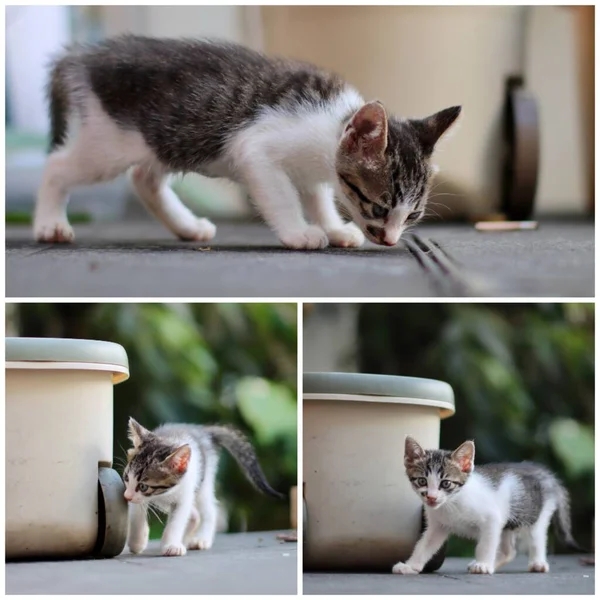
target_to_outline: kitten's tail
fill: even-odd
[[[207,426],[203,428],[212,438],[216,444],[226,449],[235,459],[251,483],[260,491],[276,498],[284,498],[285,496],[272,488],[269,484],[261,468],[255,451],[249,440],[239,431],[233,428],[226,426]]]
[[[64,58],[55,62],[51,70],[50,79],[48,83],[47,92],[49,104],[50,128],[50,137],[49,152],[52,152],[64,144],[67,138],[68,126],[69,105],[68,88],[66,78],[67,65]]]
[[[578,544],[574,539],[572,535],[572,529],[570,511],[570,503],[568,493],[564,487],[557,481],[557,493],[558,503],[556,512],[554,516],[554,520],[555,528],[560,531],[566,543],[573,548],[583,552],[588,552]]]

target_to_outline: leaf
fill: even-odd
[[[270,382],[265,379],[257,377],[244,377],[236,385],[236,395],[239,409],[244,419],[255,431],[260,442],[268,445],[280,437],[295,436],[297,429],[297,407],[291,390],[284,385]]]
[[[594,434],[592,428],[582,424],[572,419],[558,418],[553,420],[549,428],[549,434],[552,447],[555,453],[563,463],[567,471],[571,476],[576,477],[589,471],[593,472],[595,456],[594,441]]]

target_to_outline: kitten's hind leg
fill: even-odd
[[[198,528],[200,524],[200,518],[199,513],[196,507],[197,506],[193,506],[184,537],[184,545],[189,548],[189,544],[194,537],[194,535]]]
[[[197,506],[200,518],[200,526],[195,536],[191,540],[188,545],[189,550],[206,550],[212,547],[216,533],[218,510],[217,501],[214,494],[214,486],[206,480],[197,494]]]
[[[502,531],[499,549],[496,557],[495,570],[504,565],[512,561],[516,555],[516,532],[513,530],[508,530],[506,529]]]
[[[165,173],[158,166],[138,165],[132,169],[130,176],[134,189],[150,213],[160,220],[170,231],[183,240],[207,241],[213,238],[216,232],[216,226],[205,218],[198,218],[184,205],[177,195],[170,187]]]
[[[360,247],[364,242],[365,238],[359,227],[353,223],[345,223],[339,214],[335,205],[334,192],[331,186],[323,184],[317,187],[312,193],[304,194],[303,197],[309,217],[313,221],[324,229],[328,237],[329,242],[331,246],[344,247]]]
[[[149,527],[145,508],[139,504],[129,503],[128,510],[128,525],[127,546],[133,554],[142,553],[147,546],[149,538]]]
[[[529,534],[529,541],[530,545],[529,552],[529,561],[528,570],[531,572],[537,572],[544,573],[549,572],[549,566],[547,560],[547,533],[552,516],[556,509],[556,501],[552,499],[547,501],[543,506],[538,519],[530,529]]]

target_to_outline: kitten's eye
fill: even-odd
[[[440,485],[441,488],[444,489],[449,489],[451,486],[451,482],[448,480],[443,480]]]
[[[415,221],[420,218],[422,212],[416,211],[408,215],[408,216],[406,219],[407,222],[411,221]]]
[[[427,479],[423,477],[421,477],[417,479],[417,484],[422,487],[427,485]]]
[[[146,484],[142,483],[141,482],[138,486],[139,491],[143,493],[144,493],[148,490],[148,486]]]
[[[382,206],[377,204],[373,204],[372,209],[372,213],[373,217],[377,219],[381,219],[385,217],[388,213],[388,209]]]
[[[124,482],[128,482],[129,478],[127,473],[124,473],[123,478],[123,480]]]

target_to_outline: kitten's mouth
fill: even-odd
[[[439,506],[440,503],[436,500],[432,500],[426,499],[425,501],[427,505],[431,507],[435,507]]]

